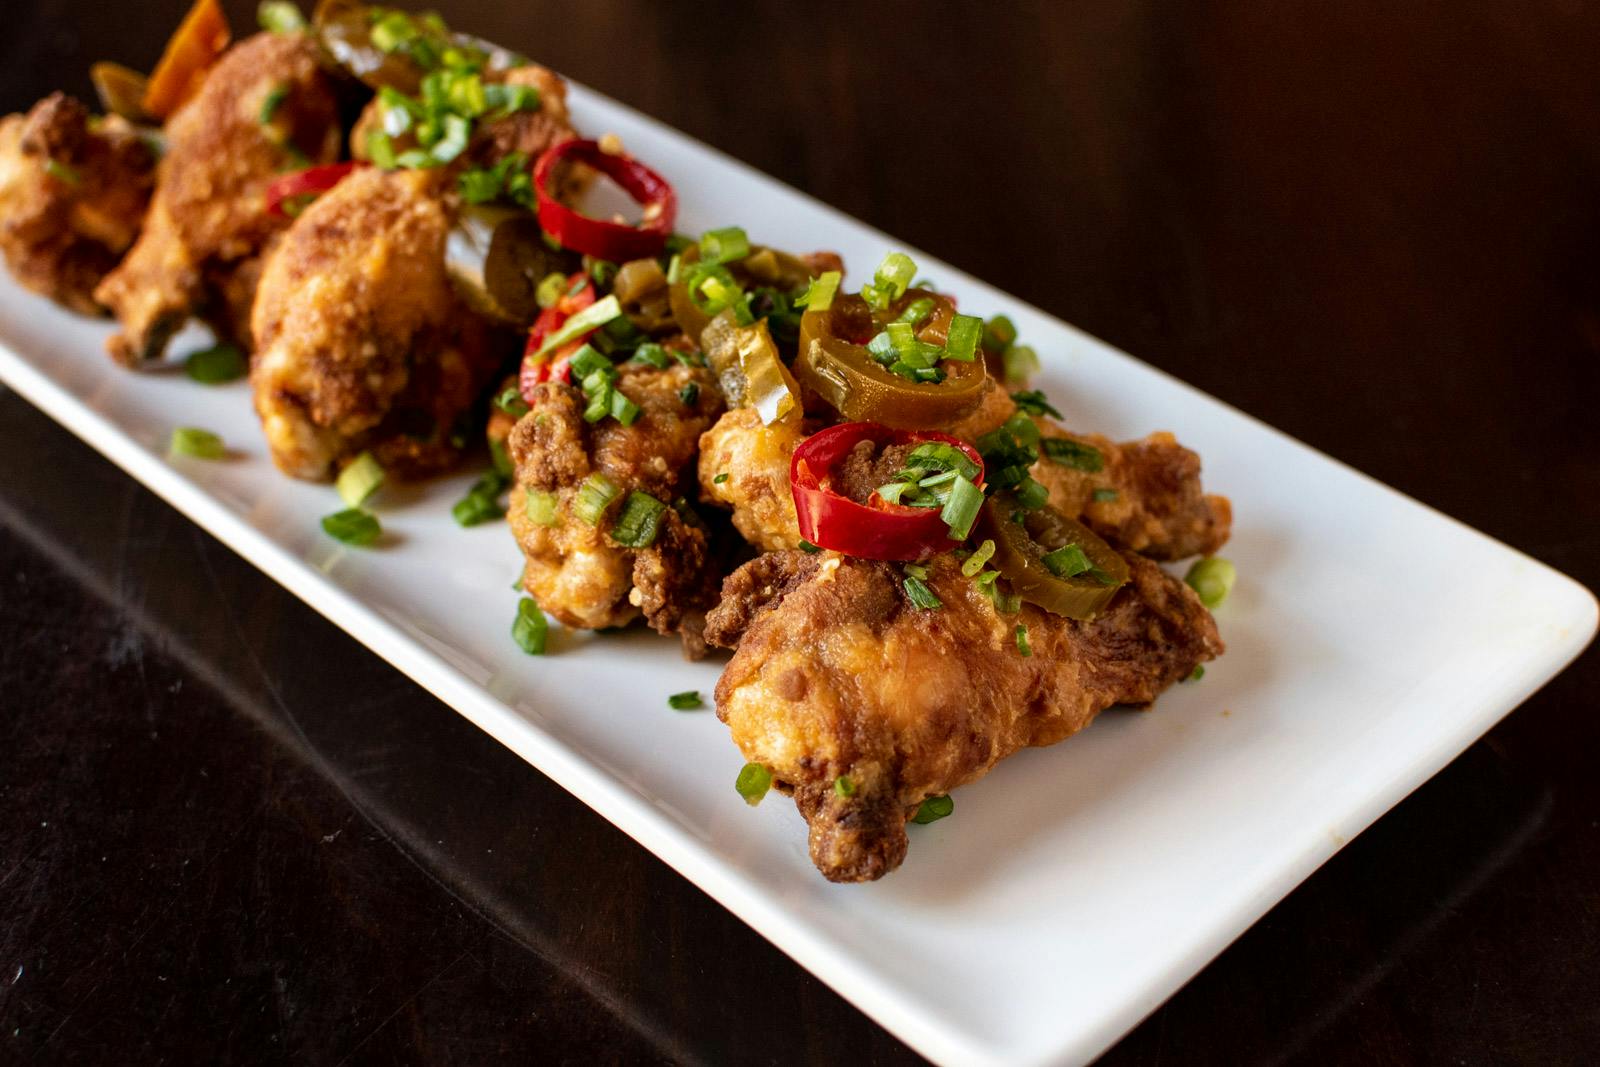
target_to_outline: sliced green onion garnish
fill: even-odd
[[[1026,447],[1037,446],[1040,440],[1041,434],[1038,426],[1025,414],[1019,411],[1009,417],[1003,425],[1004,429],[1012,435],[1019,444]]]
[[[895,322],[906,324],[914,328],[918,326],[931,314],[935,307],[935,301],[928,297],[921,297],[909,303],[897,317]]]
[[[764,766],[758,763],[747,763],[738,774],[735,784],[736,791],[742,796],[749,805],[754,806],[759,804],[771,787],[772,777],[770,771]]]
[[[668,369],[672,361],[665,348],[656,342],[648,342],[638,346],[634,351],[632,357],[634,361],[646,364],[658,370]]]
[[[530,655],[540,655],[545,652],[548,633],[548,621],[534,598],[523,596],[519,601],[516,615],[511,630],[513,639],[524,652]]]
[[[943,470],[954,470],[970,480],[976,478],[979,472],[978,466],[963,450],[946,443],[937,441],[920,444],[907,456],[907,468],[922,467]]]
[[[881,310],[885,309],[904,294],[916,272],[915,263],[905,253],[895,252],[887,255],[877,268],[872,283],[863,287],[862,295],[873,308]]]
[[[1202,679],[1205,674],[1205,666],[1197,664],[1193,671],[1185,681],[1196,682]]]
[[[720,229],[708,231],[701,236],[699,244],[701,261],[710,264],[723,264],[743,258],[749,254],[750,246],[745,231],[739,227],[728,227]]]
[[[903,571],[907,576],[924,580],[928,577],[928,572],[926,567],[922,565],[908,563],[903,566]]]
[[[1091,473],[1103,470],[1104,460],[1102,453],[1092,446],[1067,438],[1052,437],[1043,439],[1040,443],[1044,456],[1056,463],[1075,469]]]
[[[1040,416],[1047,415],[1057,419],[1063,418],[1061,412],[1049,403],[1042,391],[1038,390],[1016,392],[1011,394],[1012,399],[1019,409],[1029,414]]]
[[[678,398],[685,407],[694,408],[698,403],[700,392],[699,384],[693,382],[688,382],[678,392]]]
[[[566,276],[558,272],[553,272],[542,278],[535,290],[537,304],[542,309],[546,309],[554,305],[562,297],[566,281]]]
[[[612,294],[575,314],[545,340],[535,354],[535,359],[582,334],[601,326],[622,314],[616,295]]]
[[[507,448],[506,439],[491,437],[488,442],[489,450],[494,471],[504,479],[504,483],[508,486],[514,477],[514,465]]]
[[[619,268],[617,264],[608,260],[595,259],[588,262],[587,272],[596,285],[602,289],[608,288],[614,279]]]
[[[983,329],[982,320],[976,317],[958,313],[952,316],[948,327],[944,358],[965,362],[974,360]]]
[[[934,822],[946,817],[953,813],[954,808],[953,801],[948,795],[939,795],[926,798],[920,805],[912,821],[922,825]]]
[[[367,138],[367,154],[372,163],[383,170],[394,170],[400,165],[390,135],[383,130],[375,128],[369,131]]]
[[[572,357],[569,362],[573,379],[583,381],[596,372],[600,372],[608,377],[614,375],[614,367],[610,360],[591,345],[585,344]]]
[[[803,306],[811,310],[826,310],[830,307],[841,281],[841,273],[837,271],[826,271],[811,280],[805,292],[793,302],[798,306]]]
[[[694,710],[703,706],[703,701],[699,691],[687,691],[669,695],[668,700],[669,707],[675,710]]]
[[[720,485],[726,483],[729,479],[731,475],[727,472],[721,472],[714,476],[712,480],[714,484]]]
[[[1099,488],[1092,491],[1092,501],[1101,503],[1114,501],[1119,498],[1118,490],[1111,488]]]
[[[352,508],[358,507],[365,503],[383,484],[385,473],[383,468],[370,451],[364,451],[341,471],[336,481],[336,490],[343,501]]]
[[[592,526],[598,526],[608,508],[621,494],[621,489],[603,473],[596,472],[587,477],[580,487],[572,510],[580,520]]]
[[[376,542],[381,535],[381,526],[377,518],[369,512],[359,508],[350,508],[321,518],[321,526],[328,535],[344,543],[355,546],[368,546]]]
[[[507,479],[495,471],[490,471],[479,478],[469,490],[466,495],[453,506],[452,515],[461,527],[469,527],[502,518],[505,510],[499,505],[498,498],[507,486]]]
[[[1082,549],[1076,544],[1070,544],[1043,554],[1039,559],[1058,578],[1070,578],[1089,572],[1094,566]]]
[[[1184,580],[1199,596],[1203,604],[1209,609],[1216,610],[1227,598],[1236,581],[1236,568],[1231,562],[1220,557],[1212,557],[1198,560],[1189,570]]]
[[[1015,629],[1015,641],[1020,655],[1027,658],[1032,656],[1032,650],[1029,641],[1029,635],[1027,626],[1023,624],[1018,624]]]
[[[1013,489],[1014,496],[1019,506],[1026,510],[1033,510],[1043,506],[1048,500],[1048,491],[1042,484],[1030,477],[1024,477]]]
[[[942,602],[922,579],[915,577],[907,577],[904,581],[904,586],[907,596],[915,607],[924,610],[931,610],[941,608]]]
[[[1029,346],[1014,345],[1004,351],[1002,358],[1004,377],[1007,383],[1020,384],[1039,371],[1040,365],[1036,352]]]
[[[430,148],[429,153],[433,159],[441,163],[451,162],[465,150],[470,136],[471,127],[468,119],[460,115],[446,114],[444,118],[444,136]]]
[[[996,543],[991,539],[985,539],[963,564],[961,570],[963,575],[970,578],[978,574],[993,556],[996,550]]]
[[[226,455],[226,446],[220,437],[211,431],[190,427],[181,427],[173,430],[169,446],[171,452],[178,455],[204,459],[220,459]]]
[[[631,548],[646,548],[653,544],[658,535],[661,521],[668,505],[647,494],[639,491],[631,491],[617,522],[610,532],[611,538],[619,544]]]
[[[949,526],[948,537],[959,542],[966,540],[985,499],[983,492],[965,477],[958,474],[952,484],[948,499],[941,512],[941,518]]]
[[[630,399],[618,389],[613,389],[611,396],[610,409],[610,414],[624,426],[631,426],[638,417],[641,410],[637,404]]]
[[[1003,352],[1014,344],[1018,335],[1016,328],[1009,318],[1003,315],[997,315],[984,325],[983,342],[984,347],[997,353]]]
[[[840,775],[835,780],[834,785],[835,791],[839,796],[848,797],[854,796],[857,790],[854,781],[847,775]]]
[[[821,553],[821,547],[802,538],[798,543],[798,548],[802,551],[811,554]]]
[[[558,496],[550,491],[529,489],[524,494],[524,513],[528,519],[538,525],[550,526],[556,524],[558,517]]]
[[[528,412],[529,406],[523,397],[518,387],[513,386],[506,389],[496,397],[495,406],[506,414],[519,419]]]
[[[307,24],[298,6],[288,0],[265,0],[257,8],[257,21],[261,29],[277,33],[289,33],[303,30]]]
[[[184,364],[185,373],[193,380],[206,384],[220,384],[239,379],[248,373],[248,359],[238,347],[227,343],[219,343],[207,348],[198,350],[188,356]]]

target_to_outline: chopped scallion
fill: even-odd
[[[984,501],[984,493],[965,477],[957,474],[951,486],[949,496],[941,512],[941,518],[949,527],[948,535],[951,540],[965,541],[970,534],[972,527]]]
[[[944,358],[965,362],[974,361],[983,328],[982,320],[976,317],[958,313],[952,316],[947,332],[947,339],[944,352]]]
[[[601,326],[622,314],[618,298],[612,294],[573,315],[561,327],[546,338],[534,355],[537,358],[582,334]]]
[[[1012,399],[1020,410],[1032,415],[1043,416],[1047,415],[1057,419],[1063,418],[1061,412],[1051,405],[1042,391],[1038,390],[1016,392],[1011,394]]]
[[[1118,490],[1111,488],[1099,488],[1092,491],[1092,500],[1098,503],[1102,503],[1114,501],[1119,498]]]
[[[206,384],[221,384],[239,379],[248,373],[248,360],[238,347],[227,343],[218,343],[208,348],[197,350],[188,356],[184,364],[185,373],[193,380]]]
[[[510,386],[496,397],[495,406],[504,413],[514,418],[519,419],[529,411],[529,406],[517,386]]]
[[[658,370],[668,369],[672,361],[665,348],[654,342],[648,342],[638,346],[633,353],[632,359],[637,362],[644,363]]]
[[[701,236],[699,244],[701,262],[718,265],[744,258],[750,253],[750,245],[745,231],[739,227],[727,227],[720,229],[708,231]]]
[[[210,460],[221,459],[226,455],[226,447],[222,439],[216,434],[207,430],[190,427],[181,427],[173,430],[169,446],[171,452],[178,455]]]
[[[1052,437],[1041,440],[1041,447],[1045,457],[1058,464],[1089,473],[1100,472],[1104,466],[1104,457],[1098,449],[1070,438],[1058,437]]]
[[[903,584],[907,595],[915,607],[922,610],[934,610],[942,607],[942,602],[921,578],[913,577],[906,577]]]
[[[257,8],[257,21],[261,29],[276,33],[289,33],[303,30],[306,25],[304,17],[297,5],[287,0],[265,0]]]
[[[1203,604],[1209,609],[1215,610],[1226,600],[1236,582],[1236,567],[1229,561],[1220,557],[1211,557],[1197,561],[1186,574],[1185,581],[1199,596]]]
[[[1033,653],[1029,641],[1029,632],[1027,626],[1023,624],[1018,624],[1015,629],[1015,641],[1020,655],[1025,658],[1031,657]]]
[[[562,297],[566,281],[566,276],[559,272],[552,272],[541,279],[535,290],[536,302],[541,309],[546,309],[554,305]]]
[[[519,601],[516,615],[511,630],[513,639],[524,652],[530,655],[540,655],[545,652],[548,634],[548,621],[534,598],[523,596]]]
[[[771,787],[772,779],[770,771],[761,764],[752,762],[745,765],[738,774],[735,784],[736,790],[750,806],[755,806],[759,804]]]
[[[263,99],[258,116],[259,123],[266,126],[272,122],[277,112],[289,95],[289,89],[286,85],[278,84],[269,89]]]
[[[1093,569],[1093,564],[1081,548],[1073,543],[1043,554],[1040,559],[1051,573],[1060,578],[1071,578],[1088,572]]]
[[[673,694],[668,697],[668,706],[675,710],[693,710],[703,707],[703,700],[699,691],[692,690]]]
[[[1025,382],[1040,369],[1037,353],[1029,346],[1014,345],[1004,351],[1002,358],[1004,379],[1010,384],[1020,384]]]
[[[692,408],[696,407],[699,401],[700,391],[699,385],[694,382],[688,382],[678,392],[678,398],[685,407]]]
[[[856,785],[851,777],[847,775],[840,775],[835,779],[834,788],[837,795],[844,797],[850,797],[855,795],[857,789]]]
[[[384,481],[385,473],[383,468],[370,451],[364,451],[341,471],[336,481],[336,490],[343,501],[352,508],[361,506],[380,488]]]
[[[830,307],[841,281],[841,273],[837,271],[826,271],[811,280],[805,292],[793,302],[798,306],[803,306],[810,310],[826,310]]]
[[[1205,674],[1205,666],[1197,664],[1192,672],[1185,681],[1196,682],[1202,679]]]
[[[588,476],[580,486],[573,508],[574,513],[582,521],[592,526],[598,526],[610,506],[621,494],[621,489],[603,473],[595,472]]]
[[[620,545],[632,548],[646,548],[654,543],[658,535],[662,518],[668,506],[654,497],[640,491],[632,491],[628,496],[618,520],[609,533],[611,538]]]
[[[714,476],[712,480],[713,484],[721,485],[725,483],[729,480],[730,476],[729,472],[721,472]]]
[[[321,518],[321,526],[328,535],[346,544],[360,547],[374,544],[381,535],[381,526],[376,516],[360,508],[353,507]]]
[[[548,526],[556,524],[558,520],[558,497],[554,492],[530,489],[524,493],[524,513],[529,520],[538,525]]]
[[[986,538],[972,554],[964,562],[961,569],[963,575],[970,578],[978,574],[989,560],[994,556],[996,549],[995,541]]]
[[[819,553],[823,550],[819,546],[805,539],[801,539],[798,544],[798,548],[802,551],[811,554]]]
[[[939,795],[926,798],[921,804],[911,821],[920,824],[928,824],[944,818],[953,813],[954,807],[953,800],[947,795]]]

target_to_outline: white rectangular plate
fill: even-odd
[[[271,467],[243,383],[205,389],[177,373],[131,374],[102,355],[103,324],[73,317],[7,283],[0,284],[0,374],[18,391],[307,602],[604,815],[917,1050],[938,1062],[1032,1064],[1086,1062],[1136,1023],[1325,860],[1568,663],[1595,633],[1596,601],[1574,581],[1364,477],[1214,400],[914,250],[921,268],[974,313],[1008,312],[1046,363],[1040,382],[1072,425],[1124,438],[1169,428],[1204,457],[1207,487],[1234,500],[1239,587],[1217,616],[1230,652],[1197,684],[1176,686],[1151,713],[1112,713],[1066,745],[1022,753],[958,795],[955,817],[913,830],[910,856],[900,871],[871,886],[830,886],[808,863],[803,821],[781,796],[750,810],[731,787],[742,760],[713,714],[669,711],[667,694],[714,688],[719,663],[685,664],[674,642],[647,635],[557,635],[546,658],[525,657],[509,639],[519,554],[502,523],[461,530],[448,514],[470,475],[385,495],[380,510],[391,539],[379,550],[348,550],[322,535],[317,520],[340,506],[331,488],[292,482]],[[678,185],[684,232],[739,222],[764,244],[841,251],[857,279],[898,243],[591,91],[573,87],[575,122],[593,135],[609,130]],[[180,424],[219,431],[234,453],[225,463],[168,458],[165,442]]]

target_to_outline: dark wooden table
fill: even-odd
[[[1438,508],[1600,587],[1600,10],[1575,0],[1466,0],[1454,4],[1124,2],[969,6],[555,3],[464,0],[448,7],[457,24],[508,43],[1055,313]],[[912,1053],[611,826],[334,628],[8,391],[0,395],[0,1062],[907,1063]],[[1333,860],[1110,1053],[1106,1063],[1582,1062],[1600,1045],[1600,654],[1593,651]],[[24,0],[7,5],[0,45],[0,109],[17,110],[55,86],[86,94],[91,59],[151,64],[182,3]]]

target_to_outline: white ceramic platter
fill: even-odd
[[[1062,746],[1022,753],[956,796],[955,816],[913,831],[906,865],[876,885],[830,886],[807,860],[803,821],[780,795],[751,810],[732,789],[742,760],[713,714],[669,711],[668,693],[713,689],[720,663],[684,663],[674,642],[641,634],[558,637],[546,658],[525,657],[510,640],[519,556],[503,523],[462,530],[448,514],[471,475],[385,496],[380,510],[389,538],[379,550],[345,549],[319,532],[319,517],[340,507],[332,488],[291,482],[271,467],[243,383],[207,389],[173,373],[134,374],[114,367],[101,352],[106,325],[74,317],[6,282],[0,285],[0,377],[158,494],[651,850],[928,1058],[944,1063],[1049,1064],[1087,1061],[1128,1030],[1319,865],[1567,664],[1594,635],[1597,607],[1589,592],[1562,575],[1354,472],[1161,373],[591,91],[573,88],[575,122],[591,135],[613,130],[679,188],[684,232],[735,223],[776,247],[841,251],[857,283],[891,247],[912,251],[923,271],[979,315],[1006,311],[1045,360],[1041,384],[1074,426],[1125,438],[1169,428],[1204,457],[1206,486],[1234,500],[1239,587],[1217,616],[1230,652],[1197,683],[1175,687],[1151,713],[1113,713]],[[234,452],[224,463],[167,458],[166,440],[180,424],[217,430]]]

